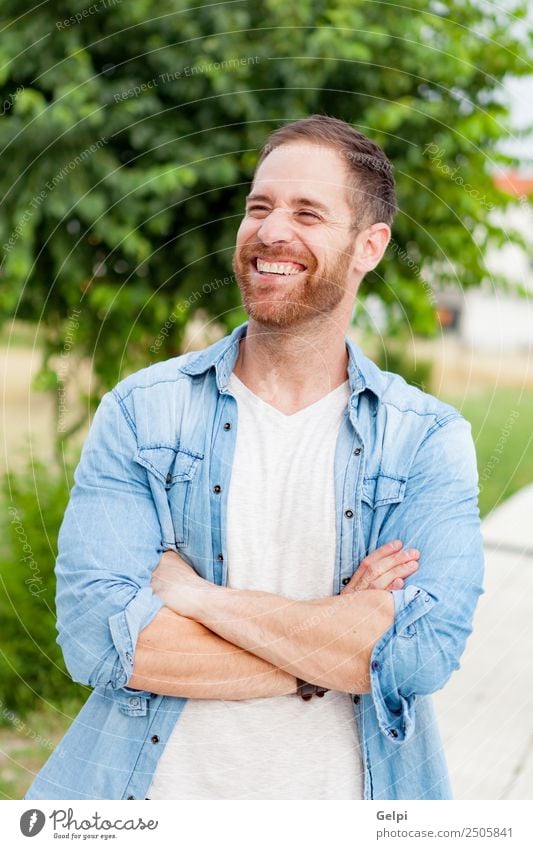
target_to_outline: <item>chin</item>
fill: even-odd
[[[279,329],[283,329],[294,327],[307,321],[312,317],[313,312],[292,304],[275,304],[261,303],[257,302],[244,302],[245,309],[251,319],[258,324],[267,327]]]

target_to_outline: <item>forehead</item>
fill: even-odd
[[[347,206],[347,194],[348,176],[346,166],[340,154],[330,147],[311,143],[300,142],[283,144],[273,150],[256,170],[251,190],[255,194],[267,194],[288,200],[292,197],[307,196],[317,197],[331,207]]]

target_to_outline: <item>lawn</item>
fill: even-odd
[[[64,735],[82,705],[79,701],[73,701],[72,705],[67,705],[62,711],[48,704],[23,717],[10,710],[0,707],[0,715],[3,724],[0,728],[0,799],[22,799],[34,777]]]
[[[533,393],[508,388],[470,394],[468,398],[446,397],[440,392],[440,397],[457,407],[471,424],[477,452],[480,491],[479,502],[482,517],[523,487],[533,482]]]

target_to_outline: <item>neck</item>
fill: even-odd
[[[246,336],[241,340],[239,355],[234,368],[234,374],[252,391],[264,400],[289,415],[315,402],[336,388],[347,379],[348,355],[345,344],[346,322],[331,315],[310,326],[304,325],[294,328],[279,329],[264,326],[250,319]]]

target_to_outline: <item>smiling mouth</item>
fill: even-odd
[[[264,259],[259,256],[256,256],[251,259],[251,264],[254,270],[262,276],[266,276],[289,277],[297,275],[308,269],[306,265],[290,260],[278,260],[274,261]]]

